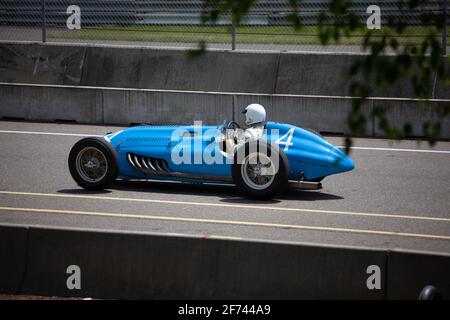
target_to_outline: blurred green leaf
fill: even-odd
[[[206,50],[206,44],[204,41],[200,41],[197,48],[195,49],[190,49],[186,51],[186,54],[188,58],[192,59],[197,57],[203,54]]]
[[[369,54],[350,66],[348,70],[349,95],[355,97],[352,101],[352,111],[346,116],[351,135],[365,135],[368,119],[362,107],[373,92],[379,92],[390,90],[393,85],[398,85],[400,81],[406,84],[405,79],[409,79],[409,85],[413,90],[415,97],[426,102],[431,98],[434,91],[434,84],[438,79],[441,86],[449,87],[450,81],[449,68],[450,56],[443,58],[442,53],[445,49],[441,46],[440,38],[436,36],[444,26],[445,18],[442,12],[423,12],[420,17],[422,25],[429,26],[428,33],[423,35],[423,39],[420,44],[405,45],[400,41],[405,33],[410,27],[405,19],[411,10],[420,10],[420,6],[429,4],[432,0],[399,0],[390,4],[395,5],[402,14],[395,17],[388,17],[386,26],[382,26],[382,30],[368,30],[357,15],[351,11],[350,0],[329,0],[327,8],[317,14],[316,19],[318,39],[322,45],[339,42],[346,38],[352,37],[352,32],[361,30],[362,36],[361,46],[369,50]],[[246,17],[250,9],[256,5],[256,0],[203,0],[202,23],[215,23],[222,16],[231,11],[234,20],[239,22]],[[398,128],[391,126],[386,115],[386,109],[382,106],[374,106],[370,116],[387,137],[394,139],[401,139],[414,133],[411,123],[406,122]],[[432,144],[436,142],[442,131],[442,120],[450,115],[450,105],[441,103],[432,107],[433,115],[430,119],[423,119],[423,135],[425,140]],[[300,0],[288,0],[292,10],[288,17],[288,21],[295,30],[301,30],[302,26],[299,11]],[[200,43],[198,49],[189,51],[189,55],[194,57],[200,55],[206,48],[206,43]],[[352,144],[352,139],[348,136],[345,140],[345,151],[348,153]],[[392,54],[386,56],[387,50]]]

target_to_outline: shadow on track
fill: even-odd
[[[169,181],[165,182],[150,180],[146,181],[142,180],[118,180],[109,188],[112,190],[140,192],[159,193],[170,194],[190,195],[220,197],[238,196],[239,194],[237,190],[233,186],[227,185],[197,184],[173,182]]]
[[[232,198],[231,196],[227,198],[219,200],[223,202],[234,203],[238,204],[240,203],[244,204],[257,203],[278,203],[283,200],[304,201],[311,201],[334,200],[341,200],[345,198],[335,195],[322,192],[315,191],[293,190],[289,190],[286,194],[281,195],[271,200],[254,200],[241,196]]]
[[[98,191],[90,191],[82,189],[69,189],[59,190],[58,193],[79,194],[107,194],[113,192],[110,190],[155,193],[181,195],[192,195],[206,197],[216,197],[222,202],[240,204],[273,204],[278,203],[284,200],[311,201],[336,200],[341,200],[343,197],[322,192],[289,189],[287,193],[270,200],[257,200],[246,197],[239,192],[233,185],[192,184],[188,183],[167,182],[155,181],[131,180],[117,180],[108,190]]]

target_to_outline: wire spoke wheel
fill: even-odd
[[[275,174],[265,174],[269,171],[274,171],[273,168],[274,165],[271,159],[267,155],[259,154],[254,154],[247,156],[244,160],[244,162],[241,167],[241,174],[244,181],[247,185],[253,189],[258,190],[263,190],[267,188],[271,185],[275,178]]]
[[[111,144],[104,139],[99,137],[88,137],[80,140],[73,146],[69,153],[68,162],[69,170],[72,177],[78,185],[88,190],[102,190],[112,184],[117,178],[119,171],[119,162],[117,153]]]
[[[281,194],[287,189],[289,174],[289,163],[287,158],[279,148],[266,141],[250,141],[236,149],[234,157],[234,162],[232,165],[232,175],[233,181],[240,190],[248,196],[260,200],[267,200],[272,198],[277,195]]]
[[[108,167],[108,163],[105,154],[100,150],[94,147],[86,147],[79,152],[76,159],[76,169],[79,175],[86,181],[94,183],[101,181],[107,173]]]

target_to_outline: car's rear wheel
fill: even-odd
[[[268,143],[259,141],[248,142],[237,150],[235,155],[234,162],[232,166],[232,173],[233,181],[239,189],[249,196],[258,199],[269,199],[277,195],[282,193],[287,189],[289,172],[289,166],[286,156],[277,148]],[[252,143],[257,145],[251,146]]]
[[[118,176],[118,160],[116,152],[112,146],[102,138],[93,138],[89,137],[78,141],[72,148],[70,152],[68,162],[71,175],[78,185],[89,190],[101,190],[109,186]]]

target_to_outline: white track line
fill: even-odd
[[[320,226],[298,225],[285,224],[269,223],[250,221],[222,220],[197,218],[193,217],[159,216],[139,214],[132,214],[109,212],[83,211],[52,209],[25,208],[11,207],[0,207],[0,211],[11,212],[40,213],[57,214],[76,215],[102,217],[129,218],[147,220],[153,220],[183,222],[190,222],[214,224],[229,225],[234,225],[252,227],[263,227],[287,229],[295,229],[315,231],[337,232],[344,233],[364,234],[390,236],[405,237],[450,241],[450,236],[444,235],[425,234],[388,231],[363,229],[343,228]]]
[[[109,201],[137,202],[138,203],[153,203],[164,204],[200,206],[207,207],[215,207],[254,210],[263,210],[305,213],[312,213],[329,214],[345,216],[358,216],[380,218],[400,219],[429,221],[450,222],[450,218],[423,216],[408,215],[388,214],[378,213],[356,212],[341,211],[298,208],[292,208],[256,205],[249,205],[229,204],[205,202],[178,201],[172,200],[141,199],[137,198],[113,197],[86,195],[58,194],[48,193],[17,192],[12,191],[0,191],[0,195],[32,196],[37,197],[50,197],[72,199],[104,200]]]
[[[34,131],[28,131],[6,130],[0,130],[0,133],[13,134],[18,134],[41,135],[64,136],[86,137],[90,136],[95,137],[103,137],[104,135],[85,134],[71,133],[46,132]],[[363,150],[384,151],[407,152],[430,153],[450,154],[450,149],[449,151],[445,150],[436,150],[414,149],[408,149],[392,148],[370,147],[351,147],[352,150]],[[339,148],[346,148],[343,146],[336,146]]]
[[[352,150],[365,150],[384,151],[407,152],[429,153],[435,153],[450,154],[450,151],[444,150],[436,150],[416,149],[407,149],[391,148],[371,147],[351,147]],[[346,148],[343,146],[338,146],[338,148]]]
[[[7,130],[0,130],[0,133],[15,134],[19,134],[38,135],[43,135],[62,136],[69,136],[84,137],[91,136],[98,137],[102,137],[103,135],[84,134],[70,133],[47,132],[29,131],[25,131]]]

